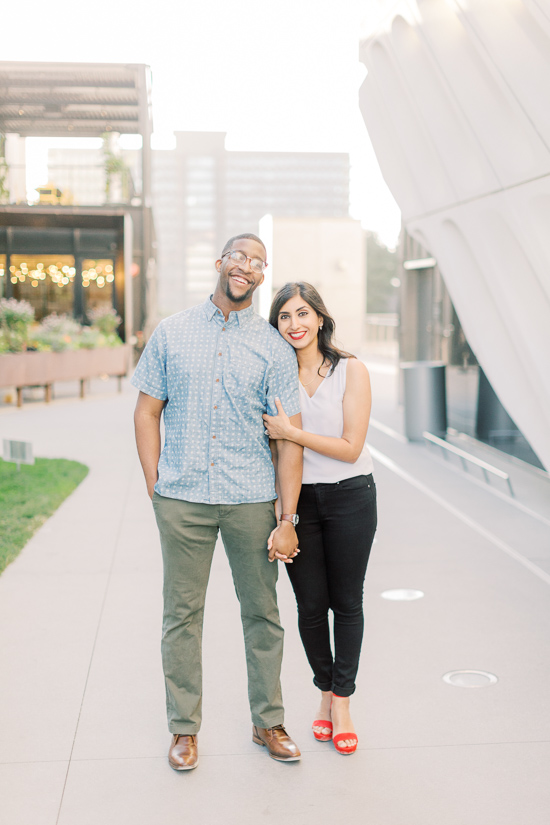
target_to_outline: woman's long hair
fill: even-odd
[[[288,300],[298,294],[317,314],[323,320],[323,325],[318,334],[318,347],[324,359],[323,364],[329,362],[331,366],[330,373],[332,373],[339,362],[343,358],[354,358],[355,356],[338,348],[333,342],[335,331],[335,323],[316,288],[307,282],[290,282],[281,287],[274,297],[270,308],[269,323],[278,330],[278,319],[280,310]]]

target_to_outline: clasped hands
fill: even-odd
[[[267,547],[268,551],[268,559],[271,563],[276,560],[280,560],[284,563],[292,563],[292,560],[300,551],[298,547],[298,540],[295,529],[291,522],[286,521],[282,521],[271,533],[268,539]]]
[[[279,560],[285,563],[292,563],[292,559],[299,553],[298,540],[294,526],[289,521],[283,521],[270,534],[267,545],[269,562]],[[263,415],[265,430],[270,439],[288,440],[291,436],[293,427],[281,404],[280,399],[276,396],[275,401],[278,412],[277,416]]]

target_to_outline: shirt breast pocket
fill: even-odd
[[[226,389],[231,396],[244,402],[265,405],[265,384],[266,366],[264,361],[253,354],[254,353],[241,353],[229,362],[225,375]]]

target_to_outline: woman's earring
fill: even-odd
[[[319,326],[319,330],[321,330],[323,328],[323,324],[321,323]]]

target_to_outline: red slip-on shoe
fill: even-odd
[[[319,741],[329,741],[332,739],[332,735],[333,725],[331,721],[325,720],[314,720],[312,725],[313,733],[314,737]],[[320,733],[314,730],[315,727],[321,727],[330,729],[331,733],[327,734]]]
[[[358,736],[354,733],[340,733],[333,738],[333,742],[336,749],[339,753],[345,755],[349,755],[355,752],[357,748],[358,742]],[[340,742],[346,740],[355,740],[354,744],[350,746],[339,745]]]

